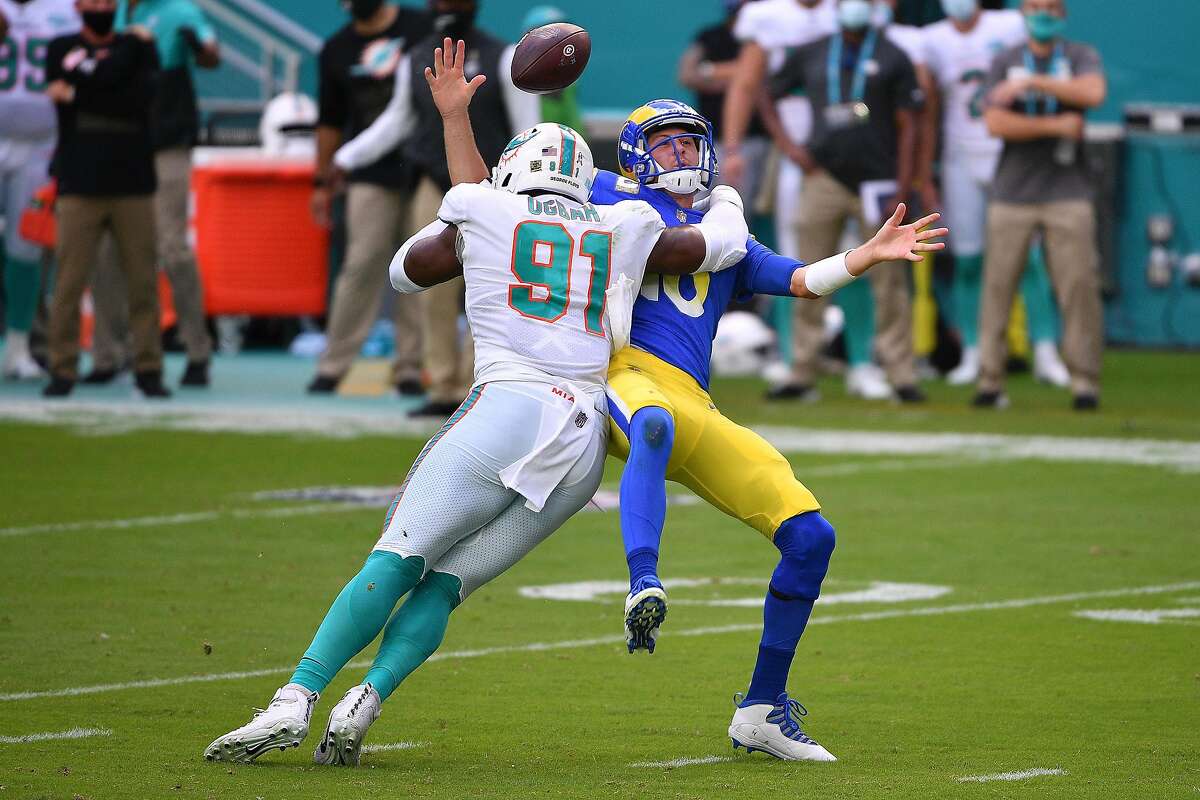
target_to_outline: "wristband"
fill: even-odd
[[[846,260],[849,250],[838,255],[830,257],[809,265],[805,268],[804,279],[806,288],[814,294],[820,296],[825,296],[854,281],[855,277],[848,271]]]

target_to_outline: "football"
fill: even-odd
[[[524,91],[541,94],[562,90],[576,81],[582,73],[588,63],[591,46],[589,34],[582,27],[568,23],[552,23],[535,28],[526,33],[517,44],[511,66],[511,77],[514,84]]]

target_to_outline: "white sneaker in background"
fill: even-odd
[[[1059,354],[1056,344],[1051,341],[1041,341],[1034,344],[1034,362],[1033,371],[1035,379],[1040,382],[1047,383],[1060,388],[1067,388],[1070,384],[1070,374]]]
[[[3,364],[1,371],[5,380],[40,380],[47,376],[30,354],[28,347],[28,333],[10,330],[6,333]]]
[[[953,370],[947,374],[946,379],[950,385],[965,385],[977,382],[980,365],[978,347],[968,347],[963,350],[959,365]]]
[[[891,398],[893,394],[892,388],[887,382],[882,372],[873,364],[860,364],[852,366],[847,370],[845,378],[846,390],[849,395],[871,400],[886,400]]]

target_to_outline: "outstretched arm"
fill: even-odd
[[[464,71],[466,47],[462,39],[455,44],[450,38],[445,38],[442,47],[435,49],[433,68],[425,68],[424,75],[443,121],[444,139],[448,166],[452,184],[467,183],[478,183],[488,178],[489,171],[477,147],[468,111],[470,103],[476,91],[486,80],[485,75],[478,75],[470,81],[466,81]]]

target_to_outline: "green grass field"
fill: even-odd
[[[247,767],[205,763],[201,752],[212,738],[246,721],[287,677],[333,596],[359,565],[378,534],[384,509],[254,498],[255,492],[318,486],[398,484],[422,441],[379,436],[344,439],[145,430],[98,436],[76,426],[0,424],[0,798],[307,798],[428,797],[1200,798],[1200,472],[1115,457],[1110,459],[986,458],[987,453],[788,453],[798,474],[820,498],[840,537],[826,588],[792,670],[790,689],[810,710],[806,729],[840,758],[836,764],[789,764],[731,749],[726,733],[734,692],[746,689],[757,645],[761,609],[727,601],[761,597],[777,551],[759,535],[703,505],[671,507],[661,563],[664,578],[710,579],[672,592],[672,610],[655,655],[624,653],[619,592],[576,601],[526,598],[521,587],[624,579],[616,512],[580,514],[531,556],[456,610],[441,655],[414,674],[387,704],[367,743],[396,746],[368,754],[358,771],[315,768],[310,755],[330,707],[364,670],[348,668],[324,696],[302,747]],[[1095,416],[1072,415],[1065,395],[1019,379],[1012,387],[1015,408],[1001,414],[969,412],[964,391],[933,387],[932,403],[916,410],[848,402],[829,383],[826,403],[812,407],[763,406],[756,381],[722,381],[714,393],[729,415],[747,422],[813,428],[1154,439],[1200,449],[1200,371],[1195,355],[1118,354],[1107,359],[1105,409]],[[916,600],[861,594],[879,583],[908,584]],[[20,737],[79,728],[108,732],[82,738],[29,741]],[[1058,771],[1017,781],[964,782],[959,779],[1032,770]],[[1086,618],[1078,613],[1116,610],[1141,622]],[[611,461],[605,485],[615,488],[620,466]]]

